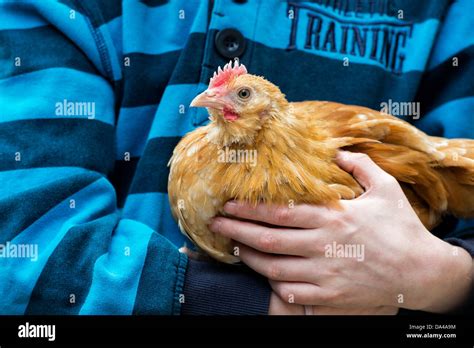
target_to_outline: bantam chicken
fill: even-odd
[[[239,260],[233,253],[231,240],[210,232],[208,225],[214,216],[223,214],[223,205],[233,199],[253,204],[262,203],[279,205],[300,204],[330,205],[337,208],[339,199],[352,199],[362,194],[364,190],[352,176],[338,167],[334,160],[339,149],[365,153],[384,170],[396,178],[420,219],[427,229],[435,227],[446,213],[463,218],[474,216],[474,141],[467,139],[447,139],[429,136],[408,123],[390,115],[359,106],[346,105],[324,101],[288,102],[279,88],[262,77],[248,74],[244,65],[232,61],[212,76],[208,89],[192,100],[191,107],[208,107],[210,123],[187,134],[176,147],[170,160],[168,191],[172,212],[182,232],[189,236],[200,249],[219,261],[233,263]]]

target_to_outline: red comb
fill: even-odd
[[[231,61],[225,65],[223,69],[219,67],[217,72],[214,72],[213,76],[210,80],[209,87],[212,88],[220,86],[226,83],[233,78],[247,73],[247,70],[245,66],[240,64],[236,59],[233,66]]]

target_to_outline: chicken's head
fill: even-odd
[[[254,140],[255,136],[269,119],[274,119],[284,115],[289,105],[284,95],[279,88],[262,77],[247,73],[246,67],[235,60],[225,65],[223,69],[219,67],[210,80],[208,89],[194,98],[190,106],[195,107],[207,107],[210,115],[211,122],[215,123],[217,131],[224,145],[231,143],[250,143]]]

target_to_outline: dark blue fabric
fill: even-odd
[[[247,267],[238,265],[229,265],[219,264],[215,262],[208,262],[188,260],[188,269],[184,284],[184,302],[182,306],[182,315],[227,315],[231,314],[250,315],[260,315],[267,314],[270,298],[270,286],[265,278],[250,271]]]

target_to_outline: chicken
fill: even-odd
[[[338,167],[334,160],[339,149],[365,153],[384,170],[396,178],[420,219],[427,229],[433,229],[446,214],[465,218],[474,216],[474,139],[447,139],[430,136],[396,117],[367,108],[324,101],[288,102],[278,87],[263,78],[248,73],[244,65],[232,61],[212,76],[208,89],[192,100],[191,107],[208,107],[210,123],[187,134],[176,147],[170,160],[168,191],[172,212],[180,228],[200,249],[219,261],[233,263],[240,261],[233,252],[231,240],[208,231],[208,224],[215,215],[224,215],[223,204],[233,199],[255,204],[259,202],[278,205],[303,204],[327,205],[337,209],[339,199],[353,199],[365,191],[352,176]]]

